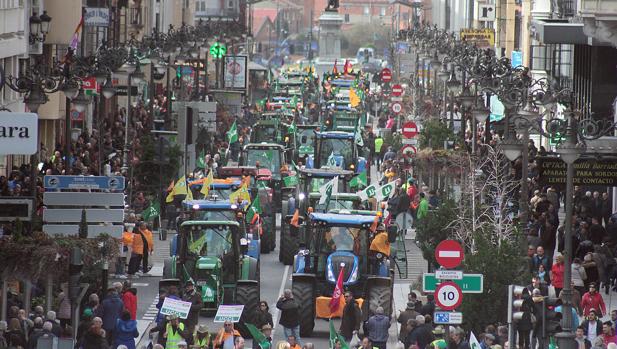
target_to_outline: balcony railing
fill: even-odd
[[[238,18],[239,16],[239,11],[236,9],[206,9],[203,11],[196,11],[195,13],[195,17],[198,18],[221,17]]]

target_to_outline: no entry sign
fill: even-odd
[[[416,122],[410,121],[403,124],[403,126],[402,133],[405,138],[415,138],[418,133]]]
[[[457,308],[462,302],[462,292],[460,287],[456,283],[452,282],[445,282],[436,287],[435,293],[435,297],[436,305],[445,310],[453,310]]]
[[[393,111],[396,115],[397,114],[401,113],[402,109],[402,105],[400,103],[396,102],[394,103],[392,103],[391,107],[392,113]]]
[[[454,268],[458,266],[463,261],[464,257],[464,252],[462,246],[457,241],[451,240],[444,240],[438,244],[435,250],[435,256],[436,260],[442,267],[447,268]]]
[[[398,97],[402,95],[403,89],[401,85],[400,84],[396,84],[392,86],[392,95],[396,97]]]
[[[392,74],[390,69],[388,68],[383,68],[381,72],[382,81],[385,82],[390,82],[392,79]]]

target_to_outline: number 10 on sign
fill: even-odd
[[[437,306],[444,310],[453,310],[457,308],[462,302],[462,291],[456,283],[452,282],[444,282],[437,287],[435,291],[435,298]]]

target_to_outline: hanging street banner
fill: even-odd
[[[461,29],[460,36],[461,40],[473,43],[479,48],[489,48],[495,46],[495,33],[493,29],[484,28],[486,29]]]
[[[237,55],[239,56],[225,56],[224,77],[224,87],[234,89],[247,89],[248,85],[248,77],[247,79],[248,71],[247,56]]]
[[[182,319],[187,319],[192,303],[166,297],[162,306],[160,312],[165,315],[173,315],[178,317]]]
[[[574,164],[575,171],[574,176],[574,185],[589,185],[612,186],[617,186],[617,163],[613,160],[599,160],[591,158],[592,159],[579,159]],[[538,157],[539,167],[539,180],[542,185],[554,185],[558,186],[566,184],[566,163],[559,158],[549,157]]]

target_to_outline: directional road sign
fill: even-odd
[[[459,285],[463,293],[483,293],[483,274],[464,274],[462,280],[454,280],[452,281]],[[423,288],[423,292],[435,292],[437,285],[440,281],[435,277],[435,274],[431,273],[423,273],[423,280],[422,284]]]
[[[411,121],[409,121],[403,124],[402,135],[406,138],[413,138],[417,136],[418,132],[418,128],[415,122]]]
[[[449,324],[456,325],[462,324],[463,317],[463,313],[461,312],[436,311],[435,310],[433,318],[435,324],[441,324],[445,325]]]
[[[390,82],[392,79],[392,73],[390,69],[388,68],[383,68],[381,72],[382,81],[385,82]]]
[[[462,302],[463,297],[461,288],[457,284],[453,282],[444,282],[439,285],[435,291],[435,297],[436,305],[445,310],[453,310],[457,308]]]
[[[44,176],[44,185],[45,189],[94,189],[120,191],[125,189],[125,178],[122,176],[76,176],[54,175]]]
[[[435,277],[440,280],[462,280],[463,278],[463,271],[459,270],[436,270],[435,273]]]
[[[458,266],[463,261],[464,257],[464,252],[461,244],[454,240],[444,240],[438,244],[435,250],[435,256],[436,260],[439,264],[445,268],[454,268]]]

